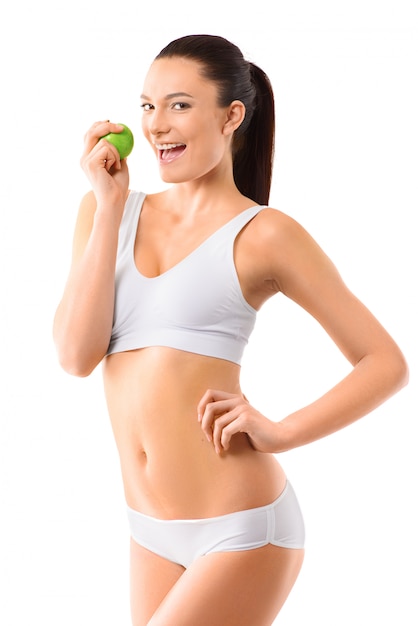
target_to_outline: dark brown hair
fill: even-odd
[[[192,59],[201,64],[203,76],[217,84],[219,89],[219,105],[225,107],[235,100],[239,100],[244,104],[246,111],[244,120],[234,134],[233,147],[233,170],[235,182],[240,192],[260,204],[268,204],[271,184],[274,148],[275,119],[274,114],[274,99],[271,84],[267,76],[259,67],[245,59],[241,51],[236,45],[221,37],[210,35],[189,35],[172,41],[157,55],[156,59],[175,56]]]

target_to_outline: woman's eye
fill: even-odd
[[[143,111],[150,111],[152,109],[152,105],[148,103],[144,103],[140,105]]]
[[[172,105],[172,107],[176,110],[183,110],[189,108],[190,105],[188,103],[182,102],[177,102]]]

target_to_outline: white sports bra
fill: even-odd
[[[234,262],[234,244],[236,236],[248,222],[265,207],[258,205],[243,211],[217,230],[185,258],[161,275],[150,278],[141,274],[135,265],[134,250],[137,228],[140,228],[139,217],[146,194],[139,192],[130,192],[120,226],[116,268],[116,284],[114,318],[111,338],[107,354],[154,346],[164,346],[239,363],[255,323],[256,311],[243,297]]]

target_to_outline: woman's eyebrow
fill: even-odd
[[[175,93],[167,94],[164,98],[165,100],[169,100],[173,98],[182,97],[194,98],[193,97],[193,96],[185,92],[173,92]],[[152,100],[147,95],[143,94],[141,94],[140,98],[144,100]]]

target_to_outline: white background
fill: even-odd
[[[140,137],[139,97],[146,68],[165,43],[181,35],[200,32],[224,35],[239,45],[248,59],[260,65],[271,77],[277,100],[276,168],[271,203],[300,221],[333,259],[349,286],[372,310],[402,346],[411,367],[411,385],[379,409],[350,428],[317,443],[280,456],[300,498],[307,527],[307,556],[300,578],[276,623],[285,626],[369,626],[382,623],[416,626],[417,493],[416,428],[417,404],[417,252],[418,20],[415,0],[302,0],[248,3],[144,2],[129,0],[74,3],[15,1],[1,15],[0,246],[1,296],[0,505],[0,623],[5,626],[40,624],[44,626],[129,626],[128,589],[128,534],[118,462],[102,394],[100,368],[88,379],[73,379],[59,369],[51,337],[52,318],[68,271],[73,227],[79,200],[89,186],[78,165],[84,133],[94,120],[108,118],[128,124],[136,135],[136,148],[130,158],[131,187],[151,192],[160,187],[153,156]],[[243,365],[244,389],[253,404],[276,420],[315,398],[348,371],[346,363],[316,323],[280,295],[263,308]]]

